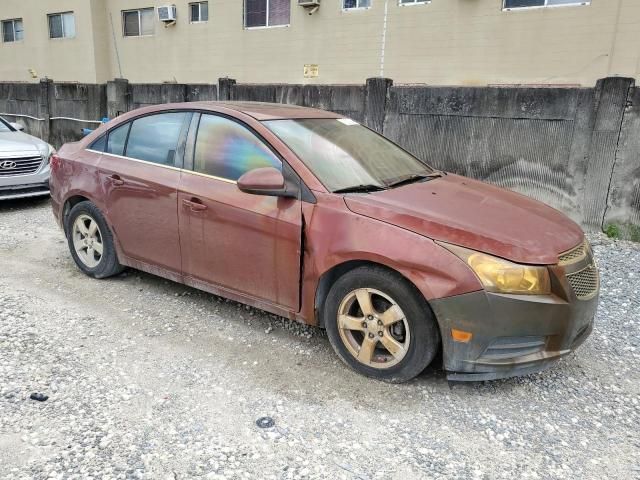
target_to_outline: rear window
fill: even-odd
[[[129,132],[130,123],[127,123],[114,129],[109,132],[108,137],[106,152],[116,155],[123,155],[128,132]]]
[[[106,140],[107,136],[103,135],[89,146],[89,149],[92,150],[100,152],[104,152],[106,144]]]

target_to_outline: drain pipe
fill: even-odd
[[[388,1],[390,0],[385,0],[384,9],[384,16],[382,33],[381,46],[380,61],[380,65],[379,76],[384,78],[384,63],[385,59],[386,37],[387,30],[388,8]]]

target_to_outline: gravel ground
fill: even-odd
[[[87,278],[75,268],[45,199],[0,203],[0,478],[238,478],[292,479],[303,478],[368,479],[457,478],[461,479],[528,478],[640,478],[640,245],[593,237],[594,250],[602,271],[602,298],[594,333],[580,349],[544,373],[503,381],[449,385],[441,371],[430,370],[408,385],[388,385],[355,375],[338,361],[322,332],[134,270],[103,282]],[[276,426],[261,430],[255,424],[257,417],[272,416]],[[29,399],[34,391],[50,396],[44,403]]]

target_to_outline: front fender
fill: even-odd
[[[340,196],[320,194],[317,205],[303,205],[305,220],[305,238],[302,306],[300,314],[303,320],[315,324],[315,297],[322,275],[345,262],[360,261],[380,264],[396,271],[405,277],[420,291],[427,301],[476,291],[483,289],[475,274],[457,257],[430,239],[411,231],[377,220],[351,212],[345,205]]]

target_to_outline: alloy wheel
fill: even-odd
[[[73,225],[72,233],[73,245],[78,258],[89,268],[94,268],[100,263],[103,253],[103,247],[102,236],[97,221],[86,214],[81,214],[76,219]]]
[[[404,358],[408,351],[411,339],[411,335],[408,322],[401,308],[392,298],[379,290],[368,288],[360,288],[348,293],[339,305],[337,317],[338,330],[341,340],[351,355],[362,364],[371,367],[381,369],[389,368],[397,364]]]

